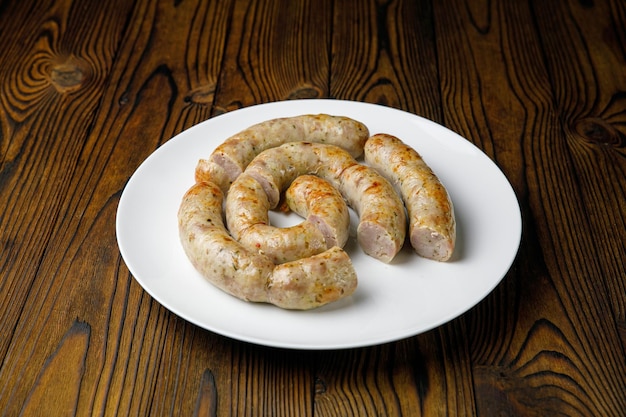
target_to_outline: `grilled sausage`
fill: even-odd
[[[359,223],[357,229],[357,240],[364,252],[371,256],[388,264],[402,248],[406,235],[406,214],[402,200],[389,182],[374,170],[368,166],[357,164],[348,168],[342,173],[340,188],[347,203],[359,214]]]
[[[317,255],[276,266],[268,257],[247,249],[233,238],[225,228],[222,218],[223,195],[218,185],[208,182],[200,182],[192,186],[186,193],[179,208],[178,216],[179,234],[183,249],[193,265],[209,282],[229,294],[246,301],[271,303],[285,309],[309,309],[321,306],[352,294],[357,286],[357,276],[349,257],[341,248],[335,247]]]
[[[339,192],[328,181],[313,175],[301,175],[293,181],[285,193],[285,202],[290,209],[317,227],[324,236],[327,248],[336,246],[344,247],[349,237],[349,231],[350,215],[345,201]]]
[[[212,183],[204,182],[193,185],[186,193],[179,208],[178,216],[179,232],[182,245],[185,252],[195,268],[215,286],[230,294],[247,301],[262,302],[267,300],[266,286],[271,277],[275,265],[270,259],[255,252],[248,250],[230,236],[224,225],[222,218],[222,211],[223,195],[220,189]]]
[[[427,258],[442,261],[449,260],[454,250],[456,237],[456,222],[452,203],[446,189],[422,158],[417,151],[394,136],[383,134],[378,134],[371,137],[366,143],[364,151],[365,155],[365,162],[379,171],[399,190],[405,203],[409,218],[409,233],[411,243],[417,254]]]
[[[347,117],[318,114],[273,119],[256,124],[228,138],[214,150],[209,159],[201,159],[197,164],[195,174],[196,181],[213,181],[225,192],[233,181],[241,174],[249,162],[258,154],[264,150],[275,147],[288,142],[304,141],[333,144],[343,148],[356,158],[362,155],[363,146],[369,135],[367,127],[362,123]]]
[[[230,188],[226,198],[225,206],[227,227],[234,238],[247,248],[267,256],[276,264],[292,261],[318,254],[328,249],[324,235],[313,222],[306,220],[294,226],[285,228],[275,227],[270,224],[268,212],[269,208],[269,202],[267,196],[258,181],[251,176],[243,173],[235,181]]]
[[[289,309],[311,309],[341,299],[353,293],[357,286],[357,276],[351,261],[346,252],[338,247],[334,247],[320,254],[276,266],[273,273],[268,289],[268,302]]]
[[[347,202],[359,215],[359,225],[357,229],[357,238],[361,247],[366,254],[387,263],[391,261],[402,247],[406,234],[406,216],[403,202],[390,183],[373,169],[360,164],[345,151],[333,145],[303,142],[291,142],[262,152],[250,162],[244,172],[258,180],[267,194],[271,209],[277,206],[281,192],[297,177],[304,174],[316,174],[330,182],[341,194]]]

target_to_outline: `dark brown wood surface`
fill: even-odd
[[[379,1],[301,0],[145,0],[127,1],[15,0],[0,2],[0,416],[163,416],[626,416],[626,3],[620,0],[447,0]],[[379,346],[333,351],[297,351],[256,346],[211,333],[182,320],[152,299],[134,280],[120,256],[115,235],[116,209],[127,180],[146,157],[174,135],[208,118],[257,103],[314,97],[345,99],[383,104],[427,117],[461,134],[494,160],[510,180],[522,209],[523,235],[518,257],[502,282],[483,302],[462,316],[427,333]]]

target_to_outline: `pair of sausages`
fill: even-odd
[[[298,177],[305,174],[313,174],[326,180],[338,191],[359,216],[359,224],[357,228],[357,239],[364,252],[373,257],[387,263],[391,261],[400,250],[404,242],[406,231],[406,218],[403,202],[390,183],[375,170],[359,163],[345,150],[337,146],[319,143],[301,142],[290,142],[277,147],[265,150],[252,160],[243,173],[244,176],[250,176],[258,182],[267,195],[270,210],[278,205],[282,192]],[[226,197],[226,217],[230,225],[230,219],[238,216],[243,207],[230,204],[230,197]],[[240,181],[239,177],[233,185],[236,186]]]
[[[179,210],[179,229],[183,248],[196,268],[215,285],[228,293],[245,300],[270,303],[288,309],[311,309],[353,294],[357,284],[356,273],[348,256],[341,248],[347,239],[349,218],[345,202],[360,215],[356,238],[367,255],[389,263],[403,246],[407,227],[405,208],[408,213],[410,241],[418,254],[441,261],[449,259],[454,247],[455,227],[452,205],[443,186],[417,153],[398,139],[388,135],[376,135],[370,138],[366,125],[349,118],[324,115],[305,115],[271,120],[251,127],[228,139],[216,149],[208,160],[200,160],[196,169],[196,183],[186,194]],[[286,201],[292,210],[305,217],[305,221],[291,228],[282,229],[270,226],[267,211],[277,206],[286,188]],[[224,192],[227,227],[222,222],[222,205]],[[364,153],[366,166],[355,160]]]

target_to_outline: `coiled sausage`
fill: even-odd
[[[341,147],[355,158],[361,157],[363,150],[363,146],[369,135],[369,131],[363,123],[347,117],[322,114],[312,115],[278,118],[256,124],[228,138],[214,150],[209,159],[202,159],[198,162],[195,172],[196,181],[211,181],[219,185],[223,192],[227,191],[231,183],[240,175],[251,160],[263,150],[275,147],[288,142],[303,141],[333,144]]]
[[[248,249],[263,254],[268,257],[276,264],[292,261],[318,254],[328,249],[324,235],[313,222],[306,220],[291,227],[282,228],[271,226],[268,213],[269,203],[267,196],[258,181],[251,176],[244,173],[237,178],[230,188],[226,198],[225,206],[227,227],[233,237]]]
[[[297,177],[304,174],[315,174],[327,180],[337,189],[359,216],[359,225],[357,229],[357,238],[361,247],[366,254],[387,263],[391,261],[402,247],[406,234],[406,215],[402,200],[391,184],[385,178],[369,167],[361,165],[344,150],[333,145],[303,142],[291,142],[262,152],[250,162],[245,171],[260,182],[268,197],[271,209],[278,204],[281,192]]]
[[[218,288],[236,297],[247,301],[271,303],[286,309],[311,309],[336,301],[353,293],[357,286],[357,276],[349,256],[340,248],[334,247],[317,255],[276,266],[268,257],[247,249],[233,238],[225,228],[222,217],[223,194],[218,186],[210,182],[198,182],[185,193],[178,212],[179,234],[183,249],[193,265],[203,276]]]

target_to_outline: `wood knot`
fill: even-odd
[[[212,110],[213,116],[216,116],[227,113],[231,111],[237,110],[242,108],[245,107],[244,103],[240,101],[233,101],[224,105],[215,105]]]
[[[328,388],[326,382],[322,379],[318,377],[316,377],[314,383],[315,394],[318,395],[324,394],[326,393]]]
[[[85,78],[84,72],[81,69],[77,64],[71,62],[54,65],[51,69],[50,76],[50,80],[58,92],[65,93],[74,91],[80,88]]]
[[[574,123],[574,129],[577,135],[587,142],[606,146],[619,147],[623,146],[626,139],[622,133],[609,123],[599,118],[592,117],[579,120]]]
[[[204,85],[196,88],[192,90],[186,95],[184,99],[185,103],[188,103],[198,105],[203,105],[203,106],[212,104],[214,98],[215,90],[215,85]]]
[[[314,87],[309,86],[305,87],[301,87],[291,92],[288,96],[288,100],[297,99],[308,99],[317,98],[321,96],[321,91]]]

